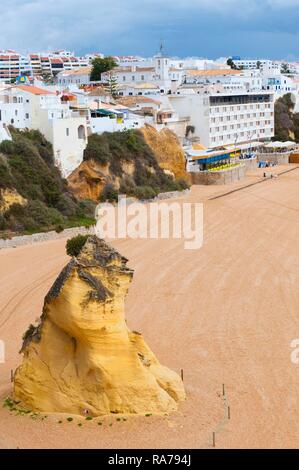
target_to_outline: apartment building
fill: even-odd
[[[246,70],[259,69],[257,68],[263,69],[264,67],[268,67],[268,68],[280,70],[281,66],[279,63],[271,60],[257,59],[248,59],[232,58],[232,59],[234,63],[238,68],[242,68]]]
[[[0,51],[0,81],[5,81],[9,82],[16,79],[19,75],[24,74],[30,74],[30,64],[28,58],[19,54],[12,50],[6,50],[4,51]]]
[[[234,93],[219,93],[207,95],[203,94],[171,95],[169,99],[173,108],[177,111],[180,116],[190,116],[189,125],[194,128],[193,137],[201,142],[206,148],[214,148],[229,145],[244,143],[259,139],[264,140],[270,140],[274,135],[274,96],[272,92],[243,92]]]
[[[6,82],[8,83],[15,79],[20,75],[39,76],[43,74],[46,74],[54,76],[64,70],[73,70],[89,66],[92,59],[92,57],[76,57],[71,51],[55,51],[47,53],[31,53],[27,56],[24,56],[12,50],[0,51],[0,82]]]

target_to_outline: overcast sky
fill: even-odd
[[[166,52],[172,55],[183,56],[192,55],[215,58],[220,56],[239,55],[246,57],[299,59],[299,0],[1,0],[0,49],[11,48],[24,52],[63,48],[74,50],[78,54],[96,51],[116,55],[137,54],[149,56],[157,52],[161,38],[163,39]]]

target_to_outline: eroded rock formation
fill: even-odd
[[[186,171],[186,162],[183,148],[176,134],[167,128],[163,128],[160,132],[150,125],[146,125],[140,130],[144,137],[145,141],[153,151],[158,162],[161,168],[173,174],[175,178],[182,178],[188,181],[190,177]]]
[[[20,195],[15,189],[5,188],[6,189],[2,188],[0,190],[0,214],[5,212],[14,204],[18,204],[22,206],[26,206],[27,200]]]
[[[46,296],[43,312],[38,327],[31,326],[25,334],[22,350],[24,356],[22,365],[17,369],[14,379],[14,399],[31,410],[45,412],[63,412],[83,415],[88,410],[89,414],[95,416],[112,413],[136,414],[169,412],[176,409],[179,401],[184,400],[185,394],[182,382],[178,375],[160,364],[139,333],[128,331],[124,313],[124,300],[134,272],[126,266],[127,260],[102,240],[92,235],[87,241],[77,258],[73,258],[63,270]]]
[[[135,132],[139,143],[142,143],[142,151],[135,153],[129,148],[125,159],[120,158],[119,151],[124,149],[124,144],[110,147],[109,151],[113,153],[112,161],[118,161],[119,166],[116,172],[111,163],[103,163],[97,159],[93,148],[81,164],[73,172],[68,178],[69,188],[78,199],[89,199],[98,202],[104,188],[107,184],[113,186],[118,190],[123,191],[122,184],[125,180],[127,187],[127,182],[133,180],[133,185],[140,185],[139,179],[136,175],[142,166],[142,173],[150,173],[155,174],[158,172],[158,168],[173,178],[178,179],[182,179],[190,183],[189,176],[185,169],[185,157],[183,149],[176,135],[170,130],[166,128],[158,132],[153,126],[147,125]],[[143,154],[144,150],[154,158],[155,162],[154,166],[149,165],[150,161],[146,161]],[[106,133],[106,140],[105,144],[113,142],[114,135],[118,133]],[[103,145],[103,152],[106,151],[105,145]],[[149,180],[148,184],[152,186],[152,181]],[[161,192],[165,191],[161,186]],[[169,191],[174,190],[169,187]]]

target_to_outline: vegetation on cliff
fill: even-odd
[[[89,236],[87,235],[78,235],[74,237],[71,237],[73,238],[67,240],[66,247],[66,251],[69,256],[73,257],[77,257],[80,253],[87,240]]]
[[[158,193],[186,189],[189,184],[182,178],[177,180],[163,170],[159,164],[156,156],[152,148],[146,141],[143,132],[138,129],[112,133],[106,132],[100,135],[95,134],[91,136],[84,154],[84,161],[81,165],[69,178],[70,186],[78,197],[86,197],[87,194],[95,200],[109,200],[113,201],[117,199],[118,194],[124,194],[141,199],[148,199],[155,197]]]
[[[292,95],[289,93],[278,99],[275,104],[275,133],[274,140],[284,141],[293,140],[299,143],[299,113],[294,112],[295,103],[292,99]]]
[[[0,145],[0,231],[25,232],[29,233],[57,228],[61,230],[66,227],[91,224],[93,220],[94,204],[90,201],[78,201],[69,190],[67,181],[61,177],[59,170],[54,165],[53,153],[51,144],[44,138],[40,132],[32,130],[20,131],[15,129],[11,129],[13,141],[3,141]],[[5,194],[16,195],[15,199],[20,202],[11,203],[8,208],[4,204]],[[5,209],[1,210],[1,203]]]

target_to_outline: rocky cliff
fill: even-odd
[[[13,187],[13,189],[7,188],[0,188],[0,213],[1,215],[6,213],[14,204],[17,204],[21,206],[26,206],[27,202],[27,200],[20,195]]]
[[[22,351],[24,356],[22,365],[17,369],[14,379],[14,399],[31,410],[45,412],[64,412],[82,415],[87,414],[95,416],[113,413],[136,414],[169,412],[176,409],[179,401],[184,400],[185,394],[182,382],[178,375],[160,364],[139,333],[130,331],[127,327],[124,312],[124,301],[134,272],[126,266],[127,260],[102,240],[93,236],[88,238],[78,257],[71,260],[61,273],[45,298],[44,308],[39,325],[30,327],[24,336]]]
[[[280,141],[284,141],[293,140],[299,143],[299,113],[295,112],[295,108],[296,100],[292,94],[288,93],[278,99],[275,103],[275,134],[274,139]]]
[[[11,128],[12,141],[1,141],[0,146],[0,237],[11,233],[38,232],[75,226],[90,224],[94,223],[94,204],[90,201],[78,201],[69,190],[67,183],[61,176],[59,170],[55,167],[52,146],[38,130],[19,130]]]
[[[141,129],[141,132],[144,137],[145,141],[153,151],[160,166],[165,170],[170,172],[177,178],[183,178],[188,180],[188,176],[186,169],[185,154],[177,136],[172,131],[167,128],[163,128],[159,133],[154,127],[147,125]]]
[[[97,201],[106,194],[107,188],[113,188],[114,194],[121,193],[141,199],[152,198],[160,192],[172,191],[186,189],[188,177],[185,171],[185,159],[183,150],[176,136],[170,131],[166,129],[159,132],[149,125],[141,129],[110,133],[106,132],[101,135],[92,135],[89,139],[88,145],[84,154],[84,160],[81,164],[68,178],[69,185],[75,196],[81,199],[89,198]]]

